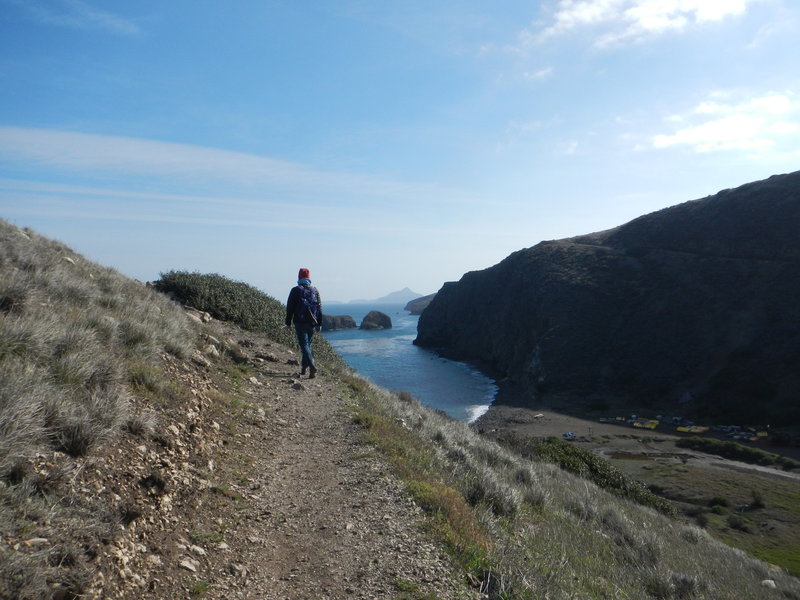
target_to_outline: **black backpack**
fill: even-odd
[[[298,297],[298,301],[295,308],[295,321],[307,323],[310,322],[317,326],[320,324],[321,316],[319,309],[318,293],[315,287],[310,286],[298,285],[299,292]]]

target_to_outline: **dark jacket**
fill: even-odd
[[[322,324],[322,312],[321,299],[318,290],[313,286],[304,284],[296,286],[291,289],[287,302],[285,324],[288,326],[293,323],[298,324],[298,323],[320,327]],[[313,305],[312,314],[305,310],[305,306],[301,298],[302,287],[311,291],[313,295]]]

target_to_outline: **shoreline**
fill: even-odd
[[[654,430],[633,427],[613,422],[599,422],[597,414],[581,413],[564,409],[562,403],[546,403],[525,405],[524,394],[497,383],[499,390],[495,400],[484,414],[470,424],[478,433],[492,437],[505,433],[514,433],[525,436],[540,437],[557,437],[563,439],[563,433],[575,433],[574,441],[587,449],[606,455],[621,452],[642,452],[645,445],[652,442],[659,442],[661,446],[670,446],[670,453],[685,453],[695,456],[704,455],[717,461],[754,467],[755,465],[675,446],[678,440],[694,437],[704,437],[728,441],[726,437],[714,432],[703,434],[686,434],[661,428]],[[738,441],[742,446],[759,449],[777,455],[800,460],[800,448],[762,444],[745,443]],[[767,469],[780,473],[781,469]]]

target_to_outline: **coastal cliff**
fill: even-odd
[[[524,390],[527,404],[545,401],[590,405],[620,403],[627,406],[656,407],[679,405],[684,414],[735,418],[754,423],[780,425],[800,423],[796,400],[800,377],[800,172],[774,177],[649,214],[609,231],[543,243],[514,253],[493,267],[465,274],[459,282],[446,283],[419,319],[417,345],[435,348],[448,357],[482,364],[485,369]]]
[[[404,308],[408,312],[413,315],[421,315],[433,299],[436,295],[435,293],[415,299],[408,302]]]

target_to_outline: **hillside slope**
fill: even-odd
[[[297,359],[282,333],[266,327],[257,332],[212,319],[208,313],[185,309],[145,286],[89,262],[62,245],[0,221],[0,597],[30,600],[92,598],[399,599],[639,598],[717,600],[800,598],[800,582],[780,569],[755,560],[712,539],[704,531],[633,502],[653,500],[644,487],[603,469],[614,494],[555,467],[550,461],[522,458],[401,394],[392,394],[357,377],[330,357],[314,381],[296,377]],[[218,276],[188,276],[189,288],[245,322],[253,315],[236,311],[249,304],[269,324],[281,304]]]
[[[477,596],[447,559],[417,528],[422,514],[352,420],[342,362],[322,340],[316,342],[322,374],[313,381],[299,379],[297,354],[282,342],[292,338],[282,330],[282,305],[244,285],[216,276],[170,273],[163,279],[173,290],[197,294],[193,299],[261,331],[248,331],[193,309],[186,312],[160,293],[89,262],[63,245],[0,221],[0,560],[0,598],[27,600],[93,598],[389,598],[403,590],[453,600]]]
[[[420,318],[416,344],[436,348],[451,358],[474,361],[528,391],[530,401],[613,404],[618,401],[631,407],[680,408],[681,413],[761,425],[800,424],[800,406],[795,402],[800,385],[800,185],[800,172],[771,178],[653,213],[609,231],[541,244],[516,252],[489,269],[468,273],[457,283],[446,283]]]

